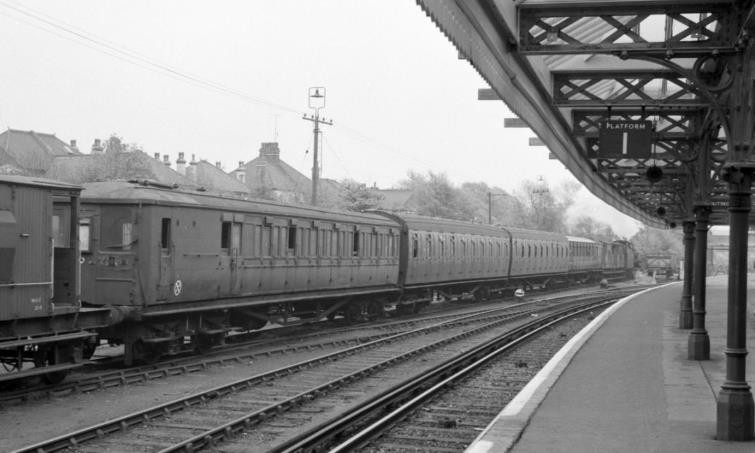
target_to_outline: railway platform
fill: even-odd
[[[707,278],[706,325],[710,339],[710,361],[687,360],[688,331],[677,328],[682,283],[673,283],[648,290],[625,299],[602,314],[564,347],[537,376],[498,416],[467,449],[467,453],[614,452],[755,452],[755,442],[726,442],[716,440],[716,400],[725,376],[726,307],[727,275]],[[748,335],[747,382],[755,386],[755,315],[755,294],[748,295]],[[755,274],[749,274],[748,286],[755,284]]]

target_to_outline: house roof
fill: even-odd
[[[310,179],[280,159],[280,150],[277,142],[261,143],[259,156],[241,166],[245,172],[245,185],[253,191],[263,188],[270,190],[305,194],[310,192],[311,183]],[[231,175],[235,178],[239,169],[232,171]]]
[[[8,129],[0,134],[0,144],[8,155],[14,160],[15,164],[31,174],[42,174],[49,168],[53,159],[58,156],[80,155],[80,152],[58,138],[54,134]]]
[[[408,189],[382,189],[377,192],[383,196],[383,198],[379,203],[381,209],[394,211],[413,210],[412,199],[413,191]]]
[[[0,166],[18,167],[17,161],[0,145]]]
[[[61,156],[56,157],[51,164],[46,176],[50,178],[79,184],[87,182],[110,180],[146,179],[155,181],[165,184],[175,184],[187,186],[193,186],[193,182],[165,165],[141,151],[130,152]]]
[[[195,177],[186,176],[195,180],[196,185],[203,187],[208,190],[222,194],[226,194],[230,193],[238,195],[247,195],[251,192],[247,186],[233,176],[226,173],[221,169],[204,160],[190,164],[193,169]]]

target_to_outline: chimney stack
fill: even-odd
[[[186,175],[186,162],[184,158],[184,152],[179,152],[178,154],[178,158],[176,162],[176,170],[179,174],[184,175]]]
[[[222,169],[222,165],[220,161],[216,161],[215,165],[218,169]]]
[[[159,152],[155,152],[154,154],[154,158],[159,161],[160,159],[160,154]]]
[[[163,155],[163,163],[168,167],[172,166],[171,165],[168,154],[164,154],[166,155]]]
[[[260,147],[259,156],[264,158],[270,161],[275,161],[279,160],[280,156],[280,150],[277,142],[263,142]]]
[[[91,153],[94,154],[100,154],[104,151],[104,147],[103,146],[100,139],[95,139],[91,149]]]
[[[243,161],[239,161],[239,166],[236,172],[236,176],[238,180],[242,183],[246,183],[245,177],[246,173],[246,168]]]
[[[70,148],[75,152],[79,152],[79,150],[77,146],[77,140],[75,139],[71,139],[70,142]]]
[[[197,165],[198,165],[194,154],[192,154],[192,158],[187,169],[186,170],[186,176],[193,181],[196,182],[197,178]]]

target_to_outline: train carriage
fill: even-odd
[[[0,359],[8,372],[0,374],[0,381],[38,375],[52,382],[62,379],[68,370],[81,365],[93,350],[96,333],[93,329],[117,320],[111,316],[110,310],[81,309],[79,296],[78,209],[81,188],[45,179],[21,176],[0,175]]]
[[[84,262],[83,300],[92,305],[117,305],[131,310],[131,321],[102,331],[104,337],[127,344],[127,362],[188,346],[201,347],[221,341],[231,327],[250,329],[260,328],[270,320],[284,322],[292,318],[318,318],[339,313],[351,318],[382,313],[381,301],[398,292],[398,227],[392,220],[372,214],[351,213],[284,205],[260,200],[247,201],[124,182],[106,182],[87,185],[82,197],[82,226],[90,240],[81,248]],[[366,304],[351,303],[353,298],[368,295],[371,302]],[[191,337],[191,344],[184,344],[184,337]]]
[[[501,281],[508,277],[510,266],[510,233],[504,229],[485,225],[405,214],[397,215],[380,211],[380,214],[401,224],[402,246],[400,256],[400,269],[398,285],[403,289],[403,293],[401,309],[416,303],[420,305],[427,303],[432,295],[432,291],[452,291],[456,292],[473,291],[486,282]]]
[[[568,270],[568,242],[562,234],[515,228],[506,228],[511,232],[514,255],[511,267],[511,277],[522,281],[525,287],[530,287],[536,284],[547,284],[563,280]]]
[[[568,283],[596,281],[604,276],[631,274],[635,259],[631,244],[620,241],[608,244],[552,233],[385,212],[357,213],[219,197],[196,191],[184,191],[147,182],[106,182],[89,184],[81,195],[79,187],[26,177],[0,176],[0,360],[16,372],[0,375],[0,381],[39,374],[52,381],[60,379],[68,369],[79,365],[92,353],[96,336],[125,345],[125,362],[153,359],[164,353],[187,348],[202,349],[222,341],[231,329],[257,330],[270,321],[285,323],[316,320],[340,315],[351,321],[377,317],[395,307],[399,313],[413,311],[430,302],[437,293],[451,298],[470,294],[481,300],[493,293]],[[30,361],[35,367],[22,369]]]
[[[600,243],[589,239],[571,236],[567,236],[570,251],[569,256],[569,269],[570,279],[574,282],[592,282],[599,281],[602,277],[601,261],[603,258],[603,251]]]

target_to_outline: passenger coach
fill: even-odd
[[[271,320],[333,316],[338,312],[349,318],[382,313],[382,301],[397,293],[399,231],[394,221],[372,214],[337,212],[256,200],[248,201],[123,182],[105,182],[87,185],[82,197],[82,260],[83,264],[82,299],[86,304],[120,306],[130,312],[129,321],[104,330],[101,336],[126,345],[127,362],[176,350],[184,345],[184,337],[191,337],[193,346],[202,348],[221,341],[229,328],[257,329]],[[365,298],[369,301],[350,303],[355,297]]]

